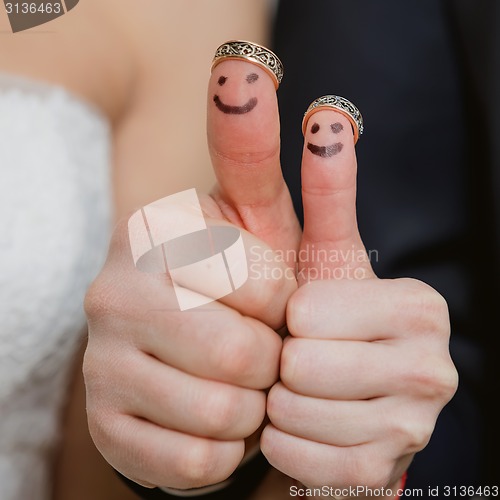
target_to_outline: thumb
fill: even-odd
[[[356,215],[356,178],[357,168],[354,129],[349,115],[341,110],[327,106],[321,106],[306,114],[304,126],[305,141],[302,164],[302,190],[304,210],[304,229],[299,255],[299,283],[320,279],[359,279],[375,277],[370,262],[359,233]]]
[[[297,249],[300,238],[300,227],[294,211],[290,195],[282,174],[280,163],[280,128],[276,89],[281,76],[279,59],[269,50],[249,42],[230,41],[221,46],[217,51],[213,69],[208,88],[207,132],[209,148],[218,183],[215,195],[224,213],[231,221],[240,225],[276,249]]]

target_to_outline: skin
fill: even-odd
[[[312,153],[324,158],[328,158],[337,154],[341,152],[343,148],[343,142],[338,142],[324,146],[320,146],[311,142],[307,142],[307,149]],[[343,125],[339,122],[331,123],[329,128],[333,134],[339,134],[343,129]],[[310,128],[311,134],[316,134],[320,131],[321,127],[316,121]]]
[[[111,123],[113,146],[113,191],[116,221],[139,207],[168,194],[194,187],[207,192],[215,182],[210,164],[203,113],[209,72],[207,66],[215,48],[226,40],[241,37],[266,44],[266,22],[267,8],[263,0],[212,0],[209,5],[203,0],[194,0],[188,4],[183,0],[148,0],[146,9],[143,2],[135,0],[86,0],[80,2],[70,13],[45,25],[13,36],[6,14],[0,8],[0,71],[19,75],[64,87],[70,92],[99,108]],[[86,341],[75,361],[74,377],[63,417],[63,440],[54,469],[55,481],[54,498],[78,500],[123,500],[136,498],[117,478],[95,447],[88,432],[84,384],[81,367]],[[211,16],[212,8],[220,13],[210,24],[204,21]],[[183,49],[179,50],[179,41],[187,39],[191,42],[181,44]]]
[[[208,485],[225,479],[239,464],[251,439],[257,438],[273,469],[253,497],[258,500],[289,498],[290,475],[309,486],[332,485],[394,486],[416,452],[426,445],[440,411],[456,390],[457,376],[448,352],[449,322],[445,300],[428,286],[415,280],[378,280],[372,270],[357,228],[355,207],[356,161],[350,123],[332,110],[314,114],[321,128],[317,135],[306,134],[302,168],[305,226],[301,233],[280,168],[279,115],[273,82],[262,69],[241,61],[226,61],[217,66],[208,84],[207,129],[210,157],[186,156],[186,151],[199,151],[191,117],[188,132],[180,125],[186,116],[198,116],[204,108],[197,98],[179,99],[190,83],[198,85],[217,45],[230,38],[248,38],[263,43],[258,30],[248,32],[256,2],[221,2],[218,12],[226,13],[213,39],[198,46],[187,56],[188,45],[179,53],[169,37],[185,37],[183,2],[157,2],[146,12],[131,0],[85,1],[73,26],[69,14],[50,24],[59,37],[38,37],[35,46],[28,36],[9,38],[0,47],[1,68],[58,83],[99,106],[113,123],[115,154],[115,192],[117,220],[106,265],[87,294],[85,305],[90,325],[84,364],[87,398],[84,403],[82,380],[77,376],[67,414],[65,439],[57,473],[56,498],[132,498],[97,457],[84,430],[84,406],[93,440],[106,460],[127,476],[143,484],[187,488]],[[287,278],[294,259],[268,263],[279,279],[252,279],[236,292],[198,311],[177,312],[174,293],[167,276],[141,274],[132,263],[125,214],[162,196],[203,184],[195,181],[210,162],[218,182],[211,195],[201,198],[205,216],[212,223],[233,224],[243,230],[245,244],[260,255],[313,249],[345,257],[339,261],[299,261],[298,280]],[[255,97],[259,104],[246,114],[221,114],[212,97],[221,92],[220,77],[225,75],[224,102],[239,106]],[[336,140],[344,145],[338,154],[323,158],[307,150],[307,143],[331,145],[330,123],[344,125]],[[251,86],[245,79],[252,72],[260,76]],[[206,23],[190,27],[196,34]],[[106,28],[95,32],[96,21]],[[283,324],[289,331],[283,342]]]
[[[224,103],[219,95],[215,94],[213,99],[215,104],[220,111],[226,114],[245,114],[253,110],[257,106],[258,102],[257,98],[251,96],[245,104],[241,105],[231,105]],[[250,73],[246,76],[245,80],[250,86],[259,80],[259,75],[255,73]],[[224,86],[228,82],[228,78],[223,75],[218,78],[217,82],[220,87]]]
[[[89,291],[85,304],[90,327],[84,370],[88,392],[89,425],[96,444],[108,461],[125,475],[147,486],[160,485],[178,488],[200,487],[225,480],[239,464],[245,452],[245,441],[263,423],[260,447],[274,469],[253,498],[288,498],[289,476],[311,487],[326,485],[339,488],[354,485],[396,489],[414,454],[427,444],[441,408],[449,401],[457,388],[457,374],[448,352],[449,322],[446,301],[428,285],[413,279],[379,280],[372,269],[356,224],[356,157],[350,124],[344,116],[328,109],[314,114],[320,131],[306,133],[302,165],[302,177],[305,225],[301,232],[279,164],[279,114],[272,80],[250,63],[232,60],[218,64],[208,84],[207,131],[212,164],[218,183],[212,194],[201,199],[206,219],[212,224],[232,224],[242,229],[246,248],[266,257],[275,279],[251,278],[236,292],[195,311],[176,311],[173,287],[167,276],[142,274],[133,267],[125,220],[115,231],[106,266]],[[260,104],[247,114],[222,114],[213,100],[222,76],[242,83],[227,89],[227,102],[243,103],[254,95]],[[338,125],[335,140],[345,146],[335,155],[324,157],[313,154],[306,146],[314,139],[325,145]],[[297,279],[285,271],[296,262],[281,262],[279,254],[306,251],[314,258],[299,260]],[[250,87],[244,78],[251,70],[260,75],[257,86]],[[284,342],[279,334],[285,321],[288,329]],[[313,255],[337,256],[337,260]]]

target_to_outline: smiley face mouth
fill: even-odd
[[[326,146],[320,146],[310,143],[307,144],[307,148],[312,153],[323,158],[328,158],[333,156],[341,152],[343,148],[343,143],[338,142],[334,144]]]
[[[237,106],[229,105],[223,103],[218,95],[214,95],[213,99],[215,104],[219,110],[226,114],[231,114],[238,115],[245,114],[253,110],[256,106],[258,102],[257,98],[254,97],[249,99],[247,103],[241,106]]]

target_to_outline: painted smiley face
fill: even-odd
[[[307,147],[310,152],[314,154],[323,158],[328,158],[333,156],[341,152],[343,148],[343,143],[339,142],[335,143],[325,146],[319,146],[308,142]],[[334,134],[338,134],[343,131],[343,126],[339,121],[330,125],[331,132]],[[310,130],[312,134],[316,134],[320,130],[320,126],[318,123],[314,123]]]
[[[226,114],[231,114],[238,115],[245,114],[253,110],[256,106],[259,100],[255,97],[250,98],[246,103],[240,106],[234,105],[229,105],[224,103],[221,99],[219,95],[215,94],[213,99],[216,106],[219,110]],[[246,82],[251,85],[255,83],[259,79],[259,75],[255,73],[251,73],[246,76]],[[222,87],[228,81],[228,77],[224,76],[220,76],[218,80],[218,85]]]

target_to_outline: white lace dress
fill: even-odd
[[[46,500],[50,498],[50,463],[59,435],[60,418],[74,353],[80,344],[85,321],[82,304],[86,288],[102,266],[108,244],[110,221],[110,144],[108,123],[101,114],[87,104],[59,88],[0,73],[0,500]]]

